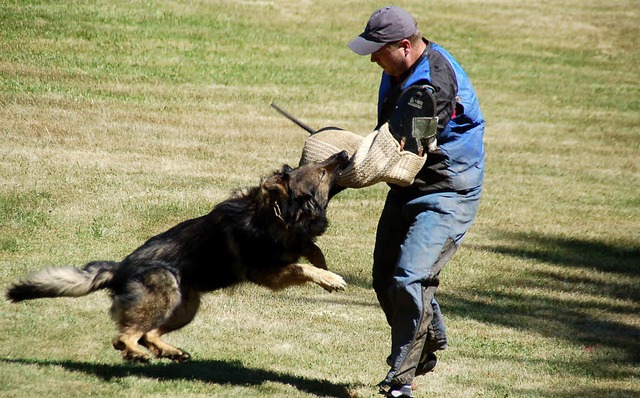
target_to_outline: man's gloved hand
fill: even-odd
[[[389,121],[389,129],[392,134],[400,144],[403,150],[410,151],[421,156],[428,148],[432,150],[435,149],[435,143],[438,121],[436,114],[436,102],[433,93],[433,87],[426,85],[412,85],[405,89],[400,95],[397,101],[393,115]]]

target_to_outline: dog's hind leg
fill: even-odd
[[[146,347],[158,358],[165,358],[180,362],[188,361],[191,357],[190,354],[181,349],[171,345],[161,340],[161,336],[174,330],[179,329],[192,321],[199,307],[200,301],[200,294],[196,291],[187,291],[182,293],[182,299],[179,305],[175,308],[170,316],[163,325],[146,333],[139,343]]]
[[[113,339],[112,343],[115,349],[123,352],[123,359],[135,362],[147,362],[150,360],[150,356],[140,348],[137,342],[142,338],[143,334],[142,332],[129,331],[125,331],[120,333]]]
[[[113,298],[112,317],[119,326],[120,332],[113,340],[114,348],[121,351],[124,359],[139,362],[147,362],[150,358],[149,354],[145,352],[139,344],[146,334],[164,324],[181,302],[181,296],[175,275],[170,271],[161,267],[148,267],[132,277]]]
[[[330,271],[318,268],[311,265],[299,263],[295,263],[280,268],[264,269],[256,270],[248,276],[251,281],[274,290],[279,290],[290,286],[303,284],[307,282],[315,283],[322,287],[329,292],[345,289],[346,283],[341,276]]]
[[[185,362],[191,359],[191,355],[185,351],[179,348],[165,342],[160,338],[164,333],[162,329],[158,328],[148,332],[141,339],[140,343],[147,348],[158,358],[166,358],[178,362]]]

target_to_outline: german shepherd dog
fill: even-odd
[[[286,165],[255,187],[236,191],[231,198],[216,205],[209,214],[185,221],[158,235],[151,238],[121,261],[93,261],[82,267],[50,267],[29,275],[9,288],[6,295],[13,302],[46,297],[80,297],[101,289],[109,289],[112,299],[111,315],[120,330],[113,340],[114,349],[122,351],[124,360],[147,362],[151,357],[142,347],[146,347],[155,357],[181,361],[191,359],[188,353],[161,340],[162,335],[186,326],[194,317],[199,307],[201,294],[248,281],[276,290],[309,282],[316,283],[330,292],[344,289],[346,284],[342,277],[328,270],[323,253],[314,241],[328,226],[326,209],[336,177],[348,162],[348,155],[344,150],[320,163],[309,163],[294,169]],[[303,256],[313,265],[296,262]]]

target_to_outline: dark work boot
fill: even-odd
[[[437,363],[437,358],[434,353],[430,352],[422,356],[420,361],[416,369],[416,376],[424,375],[432,371],[435,367]]]
[[[410,384],[405,385],[389,384],[384,381],[377,385],[380,389],[380,393],[384,395],[385,398],[413,398],[412,389],[412,385]]]

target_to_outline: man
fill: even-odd
[[[348,44],[352,51],[363,56],[367,55],[383,69],[379,92],[377,128],[397,117],[396,112],[410,112],[410,108],[396,103],[408,87],[426,87],[435,98],[437,122],[436,146],[425,146],[426,162],[409,187],[389,184],[390,189],[378,224],[373,263],[373,286],[391,329],[391,353],[387,361],[390,369],[386,377],[379,385],[382,393],[389,397],[413,397],[411,387],[414,377],[431,371],[436,365],[435,351],[447,348],[447,338],[440,308],[434,297],[439,281],[439,273],[458,248],[476,216],[479,204],[484,171],[484,151],[483,144],[484,122],[474,90],[466,74],[457,61],[440,46],[423,38],[413,17],[400,7],[388,6],[375,10],[362,33]],[[410,138],[412,133],[405,122],[404,130],[395,134]]]

